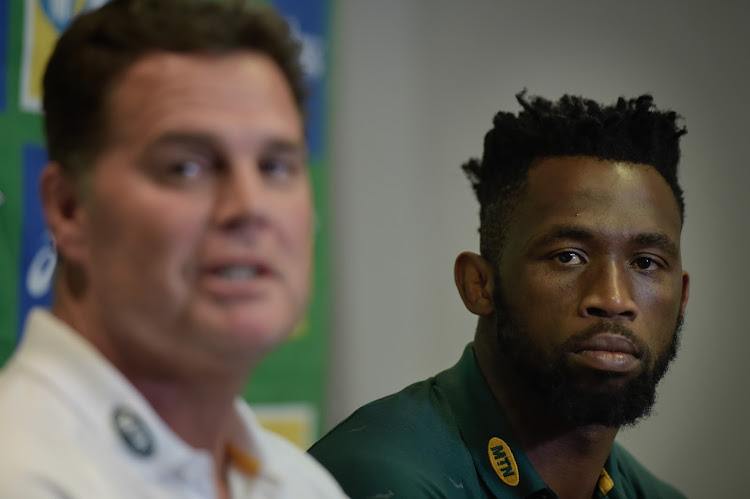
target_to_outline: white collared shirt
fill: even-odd
[[[0,499],[133,499],[216,498],[212,458],[208,452],[193,448],[180,439],[161,419],[146,400],[101,354],[69,327],[44,310],[35,308],[29,315],[21,345],[0,374]],[[245,402],[238,398],[235,408],[245,424],[248,440],[242,450],[256,459],[259,465],[256,473],[246,473],[236,466],[230,467],[229,482],[232,498],[333,498],[346,497],[334,480],[315,460],[282,438],[262,428]]]

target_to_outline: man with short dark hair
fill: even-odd
[[[494,126],[485,137],[483,157],[464,164],[480,204],[480,253],[460,253],[455,264],[455,282],[466,308],[479,316],[474,343],[469,344],[458,364],[432,378],[362,407],[309,450],[329,469],[352,497],[471,497],[591,499],[675,498],[683,495],[651,474],[614,440],[618,430],[648,414],[654,402],[656,386],[676,353],[683,314],[688,299],[689,277],[681,265],[680,237],[684,216],[683,196],[677,180],[680,138],[684,133],[674,112],[657,111],[649,95],[604,106],[581,97],[565,96],[555,103],[539,97],[528,99],[523,93],[516,96],[523,109],[518,115],[502,112],[495,115]]]
[[[289,334],[307,306],[312,258],[313,208],[302,121],[303,85],[297,45],[283,19],[269,8],[257,9],[243,1],[161,0],[115,0],[76,19],[56,44],[44,76],[44,111],[49,160],[40,179],[44,214],[59,255],[52,310],[32,310],[20,346],[0,375],[0,496],[19,498],[344,498],[341,489],[323,468],[293,445],[263,429],[239,394],[258,361]]]

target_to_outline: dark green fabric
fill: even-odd
[[[469,344],[459,362],[451,368],[427,380],[413,384],[403,390],[362,407],[332,430],[308,451],[329,470],[353,499],[397,498],[554,498],[558,497],[542,481],[524,453],[499,406],[494,399],[476,363],[473,346]],[[606,499],[663,498],[680,498],[684,496],[649,473],[623,448],[615,443],[605,467],[615,484]],[[519,484],[511,487],[501,481],[492,466],[488,452],[488,443],[492,437],[500,437],[512,451],[518,467]]]

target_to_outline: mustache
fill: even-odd
[[[650,349],[646,343],[640,338],[629,328],[620,321],[615,321],[603,320],[593,324],[582,331],[573,335],[564,342],[562,346],[562,351],[576,351],[582,344],[595,336],[604,333],[616,334],[622,336],[632,342],[639,350],[644,358],[649,358],[651,355]]]

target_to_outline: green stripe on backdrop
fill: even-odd
[[[285,406],[303,406],[310,425],[309,433],[297,443],[304,446],[319,434],[323,423],[325,372],[328,346],[330,298],[328,261],[329,257],[328,203],[327,124],[328,77],[325,71],[322,96],[324,112],[318,114],[318,122],[311,124],[322,132],[316,135],[323,137],[323,150],[317,152],[310,165],[316,203],[317,223],[314,286],[309,314],[298,332],[261,363],[244,393],[252,404],[271,414],[279,408],[282,413]],[[20,110],[21,72],[24,48],[24,5],[26,1],[33,5],[40,0],[0,0],[0,8],[7,7],[9,14],[0,28],[0,36],[7,36],[7,54],[5,67],[0,69],[0,77],[5,76],[6,92],[5,109],[0,111],[0,188],[5,198],[0,207],[0,366],[5,362],[14,349],[24,317],[20,317],[21,300],[19,296],[26,269],[21,269],[23,257],[21,250],[24,232],[23,217],[24,206],[23,161],[22,151],[29,145],[41,146],[44,142],[40,114]],[[328,37],[331,12],[327,1],[301,0],[278,0],[261,2],[277,5],[282,11],[290,5],[303,11],[314,5],[323,10],[326,21],[323,33],[317,33],[328,53]]]
[[[39,115],[22,112],[19,108],[18,101],[22,50],[24,1],[0,0],[0,8],[5,10],[9,14],[5,19],[6,25],[0,27],[0,36],[5,36],[8,50],[5,58],[6,64],[3,73],[6,78],[6,90],[5,109],[0,115],[0,189],[3,193],[4,201],[0,208],[0,362],[8,357],[15,345],[21,318],[18,317],[18,289],[20,281],[20,270],[23,190],[22,186],[21,151],[25,143],[43,143]]]

